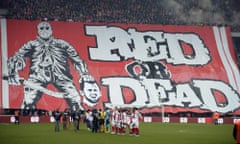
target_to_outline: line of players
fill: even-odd
[[[74,130],[75,132],[79,130],[79,127],[80,119],[84,119],[86,123],[88,130],[94,132],[101,132],[115,134],[119,134],[124,135],[128,132],[125,131],[128,129],[130,135],[140,136],[139,135],[139,120],[143,118],[142,117],[141,113],[136,109],[138,108],[130,108],[132,109],[114,107],[114,108],[110,109],[108,108],[104,110],[100,109],[88,110],[84,112],[79,110],[76,110],[71,112],[66,109],[63,113],[59,112],[58,110],[53,113],[56,122],[55,125],[55,131],[60,131],[60,121],[62,120],[63,125],[63,129],[66,130],[71,121],[72,123],[73,121]]]
[[[89,130],[93,132],[104,132],[108,133],[111,132],[111,134],[118,134],[125,135],[127,132],[127,128],[128,130],[130,135],[139,136],[139,120],[143,118],[142,117],[141,113],[136,109],[138,108],[131,108],[131,110],[122,108],[114,107],[115,108],[102,110],[103,109],[95,110],[97,109],[90,111],[91,110],[86,111],[85,116],[86,123]]]

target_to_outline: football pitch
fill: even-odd
[[[206,124],[190,124],[168,123],[160,123],[157,122],[153,123],[140,123],[140,135],[139,137],[127,135],[115,135],[108,133],[93,133],[87,130],[86,125],[83,123],[80,124],[80,131],[74,132],[72,124],[66,131],[61,128],[61,132],[54,132],[54,123],[21,123],[20,125],[10,124],[0,124],[0,144],[234,144],[235,142],[233,138],[232,133],[233,125],[229,124],[220,125]]]

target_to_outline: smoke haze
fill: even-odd
[[[240,1],[234,0],[221,1],[211,0],[163,0],[162,2],[161,0],[161,5],[166,9],[170,10],[170,12],[176,20],[177,21],[179,21],[183,23],[193,23],[212,24],[226,24],[231,26],[238,25],[239,27],[240,21],[240,12],[239,14]]]

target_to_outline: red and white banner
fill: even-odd
[[[0,75],[3,79],[1,84],[0,105],[3,108],[35,108],[49,110],[53,110],[58,109],[63,110],[77,103],[85,109],[92,108],[100,108],[116,106],[127,107],[138,106],[142,112],[159,112],[164,105],[164,112],[195,112],[200,113],[217,111],[224,114],[229,113],[240,114],[240,76],[239,71],[234,53],[229,27],[156,25],[128,24],[104,24],[98,23],[64,22],[51,21],[46,23],[39,21],[11,20],[1,19],[1,70]],[[87,88],[84,88],[82,80],[87,79],[85,75],[93,77],[96,83],[84,84]],[[16,80],[21,82],[17,84],[10,83],[9,80]],[[46,30],[47,34],[43,33]]]

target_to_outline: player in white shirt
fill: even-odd
[[[127,134],[126,133],[127,118],[127,115],[125,110],[123,109],[120,110],[119,123],[119,133],[123,135]]]
[[[133,108],[132,111],[131,116],[131,120],[129,125],[130,131],[130,135],[140,136],[139,135],[139,120],[142,119],[142,115],[141,114],[137,109],[138,108]]]
[[[111,120],[112,132],[110,133],[115,134],[118,132],[118,121],[120,113],[119,112],[117,108],[115,108],[117,107],[113,108],[111,115]]]

